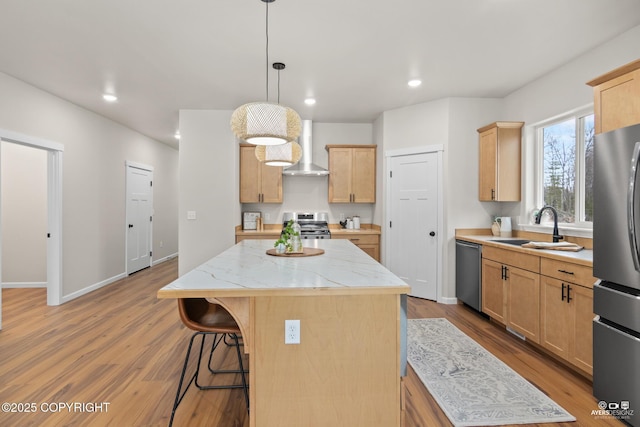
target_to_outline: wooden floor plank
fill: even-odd
[[[3,289],[3,329],[0,334],[0,402],[36,403],[36,413],[0,413],[0,426],[167,426],[182,366],[191,334],[180,322],[175,301],[156,299],[156,291],[177,277],[177,258],[129,276],[122,280],[57,307],[47,307],[45,289]],[[619,421],[595,420],[589,413],[597,407],[588,381],[560,365],[464,306],[449,306],[410,297],[409,318],[444,317],[530,381],[579,419],[577,423],[543,424],[539,426],[620,426]],[[248,427],[249,423],[242,391],[238,389],[201,391],[191,387],[176,413],[174,426]],[[406,383],[406,427],[451,426],[448,420],[410,367]],[[57,402],[76,403],[109,403],[106,412],[44,412],[39,406]],[[233,349],[224,348],[216,354],[214,365],[231,368],[238,364]],[[240,381],[235,374],[225,380]]]

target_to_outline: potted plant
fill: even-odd
[[[296,243],[300,242],[299,237],[300,235],[299,230],[299,226],[291,219],[284,228],[279,239],[275,241],[274,246],[278,253],[291,253],[302,252],[301,243],[295,246],[300,246],[294,249],[294,241]]]

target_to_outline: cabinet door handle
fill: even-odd
[[[491,192],[491,200],[495,200],[495,191],[492,187]]]
[[[505,280],[509,279],[508,272],[508,267],[506,266],[504,266],[504,278]]]
[[[567,303],[568,303],[573,299],[570,296],[571,286],[569,285],[567,285]]]
[[[571,275],[574,275],[574,272],[564,270],[560,269],[558,269],[558,272]]]
[[[565,290],[566,286],[563,282],[562,284],[562,289],[561,300],[564,301],[565,299]]]

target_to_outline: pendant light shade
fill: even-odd
[[[252,144],[269,146],[283,144],[294,141],[300,136],[301,126],[301,119],[296,111],[278,103],[269,103],[269,71],[268,67],[269,61],[269,4],[276,0],[260,0],[265,3],[266,9],[265,25],[266,29],[266,101],[245,104],[237,108],[234,112],[231,119],[231,128],[237,138]]]
[[[255,147],[255,154],[257,159],[269,166],[278,166],[287,167],[298,163],[302,155],[302,150],[300,145],[296,141],[283,144],[266,146],[260,145]]]
[[[290,141],[294,141],[300,134],[301,128],[301,121],[300,117],[296,111],[288,107],[276,103],[260,102],[255,102],[242,105],[235,110],[231,119],[231,128],[237,137],[247,142],[257,145],[275,145],[284,144]]]

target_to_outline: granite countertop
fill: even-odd
[[[520,239],[520,237],[509,238],[490,235],[463,235],[455,235],[456,239],[504,249],[516,251],[553,259],[569,262],[592,267],[593,263],[593,250],[586,249],[576,252],[555,250],[526,248],[519,246],[503,243],[496,242],[495,240],[515,239]]]
[[[304,247],[315,247],[325,250],[323,255],[304,257],[287,257],[266,255],[266,251],[273,248],[273,242],[268,240],[245,240],[235,245],[169,284],[158,291],[158,297],[163,298],[189,297],[188,291],[193,291],[194,296],[220,297],[228,296],[287,295],[381,293],[406,294],[411,289],[407,284],[349,241],[344,239],[328,240],[303,240]]]

